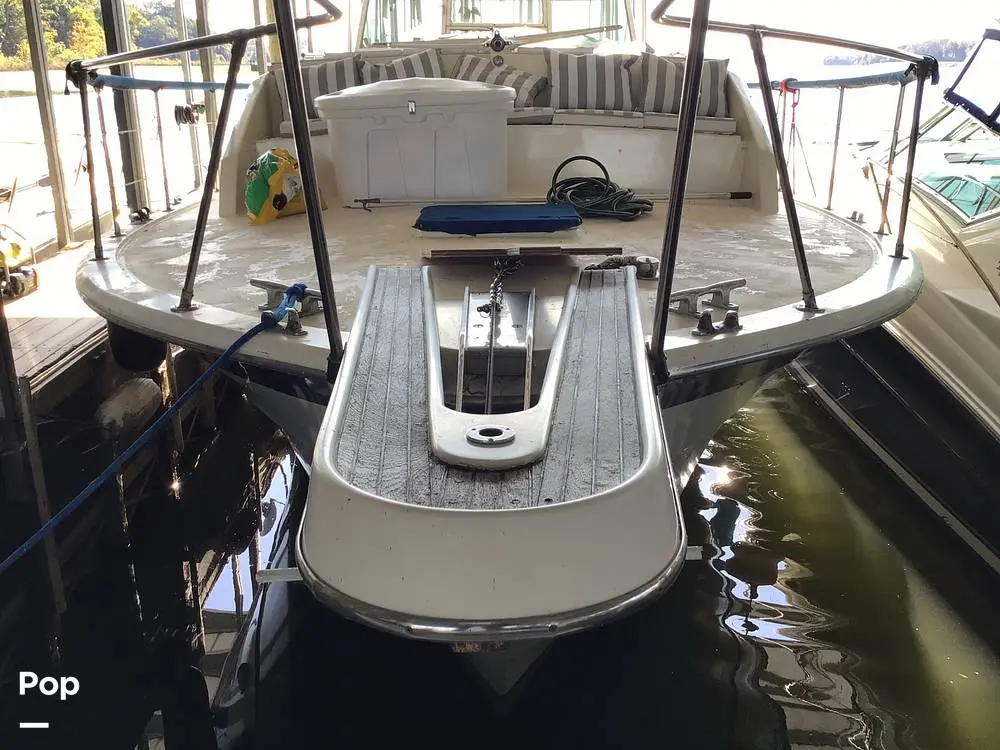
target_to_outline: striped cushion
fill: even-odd
[[[547,48],[545,52],[551,89],[551,107],[558,109],[633,110],[629,68],[640,58],[633,55],[605,55],[587,54],[578,56]]]
[[[684,70],[684,60],[680,58],[667,58],[644,53],[641,64],[642,96],[640,107],[645,112],[678,114],[680,109]],[[728,106],[726,96],[726,81],[728,70],[728,60],[705,60],[703,70],[697,114],[703,117],[728,117]]]
[[[314,99],[319,96],[359,85],[361,81],[355,59],[352,57],[338,60],[315,63],[302,62],[301,67],[308,117],[313,120],[319,117],[314,104]],[[283,72],[279,66],[274,72],[282,108],[284,121],[290,121],[290,113]]]
[[[384,64],[375,64],[363,59],[360,64],[361,75],[365,84],[371,83],[383,80],[393,80],[416,77],[431,78],[444,78],[440,55],[437,50],[430,49],[396,59]]]
[[[466,54],[459,56],[453,77],[462,80],[484,82],[514,88],[516,93],[514,104],[515,110],[533,106],[535,98],[548,85],[548,80],[545,76],[537,75],[506,65],[496,66],[490,58]]]

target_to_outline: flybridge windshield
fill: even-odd
[[[992,29],[987,31],[953,85],[945,91],[945,99],[952,104],[966,111],[993,131],[1000,134],[1000,88],[997,84],[997,72],[1000,68],[1000,30]]]
[[[364,20],[361,45],[368,46],[446,38],[480,37],[494,29],[504,30],[505,36],[524,37],[539,33],[568,31],[608,26],[620,26],[615,30],[599,31],[586,34],[597,42],[605,39],[624,41],[628,39],[628,10],[625,3],[632,0],[435,0],[367,0],[363,6]]]

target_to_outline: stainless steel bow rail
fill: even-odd
[[[297,30],[337,21],[343,13],[328,0],[314,0],[327,12],[298,19],[294,18],[290,0],[272,0],[276,22],[168,43],[145,49],[112,54],[85,60],[74,60],[66,66],[66,75],[79,91],[82,112],[86,162],[90,189],[96,262],[105,260],[101,238],[100,215],[97,201],[88,96],[89,73],[99,68],[230,44],[230,61],[198,213],[184,282],[175,312],[188,312],[197,308],[193,301],[200,256],[217,176],[222,156],[223,143],[241,64],[249,41],[265,36],[276,35],[279,43],[298,159],[321,294],[328,303],[322,306],[329,341],[328,378],[332,383],[343,352],[343,345],[323,224],[310,138],[308,133],[304,90],[297,46]]]
[[[703,69],[705,40],[709,31],[746,35],[751,46],[763,99],[766,118],[802,288],[803,301],[800,309],[806,312],[820,312],[811,280],[796,206],[784,154],[780,127],[763,49],[764,37],[845,48],[883,56],[908,63],[917,81],[910,142],[916,144],[925,82],[929,77],[935,85],[939,79],[938,61],[933,57],[916,55],[895,49],[833,37],[755,25],[709,21],[710,0],[696,0],[691,17],[672,16],[665,13],[675,0],[661,0],[651,13],[651,20],[661,25],[690,28],[689,48],[686,60],[677,129],[678,133],[670,193],[672,197],[667,206],[658,289],[650,349],[650,354],[657,377],[664,383],[668,376],[665,348],[667,321],[678,242]],[[915,148],[911,145],[907,155],[907,165],[902,190],[899,228],[893,257],[903,258],[904,236],[913,177]]]

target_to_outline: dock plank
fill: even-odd
[[[5,302],[4,309],[11,340],[16,372],[21,377],[35,378],[75,353],[101,332],[106,322],[83,302],[76,291],[75,280],[77,265],[92,252],[87,246],[63,252],[38,264],[39,288],[20,299]]]

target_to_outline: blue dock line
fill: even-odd
[[[0,564],[0,576],[13,565],[86,500],[105,482],[115,476],[120,468],[165,427],[183,404],[200,389],[203,384],[244,345],[260,333],[276,327],[284,317],[288,309],[304,297],[306,285],[300,281],[287,287],[285,297],[274,312],[266,311],[261,315],[261,321],[244,333],[189,386],[165,412],[159,417],[97,477],[92,481],[72,500],[62,508]]]
[[[202,91],[215,90],[222,90],[226,87],[224,82],[199,81],[155,80],[105,74],[100,74],[89,77],[89,83],[96,88],[104,86],[119,90],[150,90],[154,91],[167,90]],[[236,83],[235,88],[241,89],[250,88],[248,83]]]

